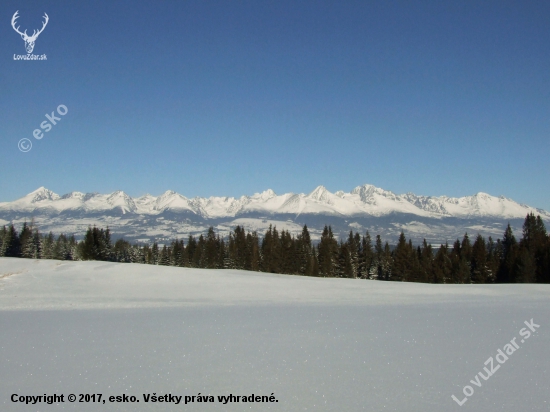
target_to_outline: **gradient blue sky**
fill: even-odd
[[[170,188],[187,196],[241,196],[270,188],[278,192],[309,192],[321,183],[331,191],[348,190],[366,182],[399,193],[462,196],[482,191],[550,210],[550,2],[546,1],[248,1],[2,1],[0,5],[0,85],[2,104],[0,112],[0,201],[14,200],[42,185],[60,194],[75,191],[108,193],[120,189],[135,197],[147,193],[157,195]],[[13,54],[25,54],[24,43],[9,24],[17,9],[21,28],[39,28],[44,11],[51,20],[36,42],[34,54],[47,54],[48,61],[13,61]],[[42,140],[35,140],[31,134],[60,103],[70,110]],[[31,152],[20,153],[16,143],[25,136],[34,143]]]

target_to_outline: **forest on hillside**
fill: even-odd
[[[504,231],[503,238],[495,240],[478,235],[472,241],[466,233],[462,240],[458,239],[451,245],[447,243],[434,248],[425,241],[416,247],[401,233],[398,244],[392,247],[378,235],[373,240],[368,230],[364,236],[351,231],[346,239],[336,240],[330,226],[325,226],[320,241],[314,245],[306,225],[297,237],[270,226],[261,240],[256,232],[247,232],[242,226],[237,226],[224,239],[210,227],[207,233],[197,237],[189,236],[187,240],[175,239],[169,244],[131,244],[123,239],[112,242],[110,228],[89,227],[82,241],[77,242],[73,236],[41,234],[33,222],[24,223],[19,233],[12,223],[0,229],[0,256],[39,259],[80,260],[95,260],[212,269],[237,269],[286,274],[323,277],[372,279],[379,280],[436,283],[550,283],[550,237],[540,216],[529,214],[524,220],[522,237],[518,242],[509,224]]]

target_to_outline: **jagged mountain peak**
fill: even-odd
[[[170,197],[177,195],[178,195],[178,193],[174,191],[170,190],[166,190],[164,193],[159,196],[159,198],[163,198]]]
[[[112,193],[108,196],[108,199],[115,199],[119,198],[130,199],[132,198],[123,191],[119,190]]]
[[[360,200],[364,203],[375,205],[377,202],[375,195],[382,195],[389,194],[393,195],[393,193],[385,191],[382,189],[370,184],[364,184],[366,185],[358,186],[351,191],[351,193],[359,196]]]
[[[133,199],[124,192],[119,190],[114,192],[107,197],[106,202],[114,208],[119,208],[124,214],[128,212],[134,212],[138,209]]]
[[[56,200],[60,198],[60,196],[52,191],[42,186],[27,195],[26,197],[33,203],[45,200]]]
[[[332,193],[327,190],[323,185],[319,185],[305,197],[319,201],[324,201],[328,200],[330,195],[332,195]]]
[[[275,192],[271,189],[268,189],[264,191],[256,194],[260,199],[267,200],[277,196]]]
[[[85,193],[76,191],[74,191],[61,196],[61,199],[78,199],[83,200],[86,195]]]

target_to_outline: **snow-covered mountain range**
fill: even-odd
[[[412,193],[398,194],[367,184],[357,187],[348,193],[341,191],[332,193],[320,185],[308,194],[289,193],[278,195],[270,189],[250,196],[231,197],[188,198],[171,190],[159,196],[146,195],[134,198],[121,191],[107,194],[72,192],[61,196],[42,187],[15,201],[0,203],[0,224],[17,223],[33,218],[43,231],[71,233],[80,236],[88,225],[110,226],[115,234],[136,240],[166,240],[204,232],[210,226],[214,226],[222,235],[238,224],[261,233],[271,224],[298,234],[304,224],[308,224],[315,239],[326,224],[331,224],[336,233],[343,236],[351,230],[381,235],[391,242],[403,230],[416,241],[426,238],[434,242],[453,240],[467,232],[500,237],[508,220],[518,230],[526,215],[532,212],[549,222],[550,212],[518,203],[503,196],[497,197],[484,193],[458,198],[446,197],[420,196]]]

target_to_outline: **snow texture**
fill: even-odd
[[[140,411],[173,410],[208,411],[454,411],[545,411],[549,409],[548,385],[550,329],[550,285],[435,285],[302,277],[231,270],[210,270],[99,262],[73,262],[0,258],[0,411]],[[11,403],[10,396],[15,393],[22,395],[100,393],[105,397],[124,394],[138,396],[140,403],[26,405]],[[145,403],[141,394],[174,395],[275,395],[278,403],[195,403],[175,405]],[[479,388],[471,383],[488,358],[497,354],[533,318],[540,328]],[[460,408],[450,395],[462,400],[465,385],[474,387],[474,394]]]

